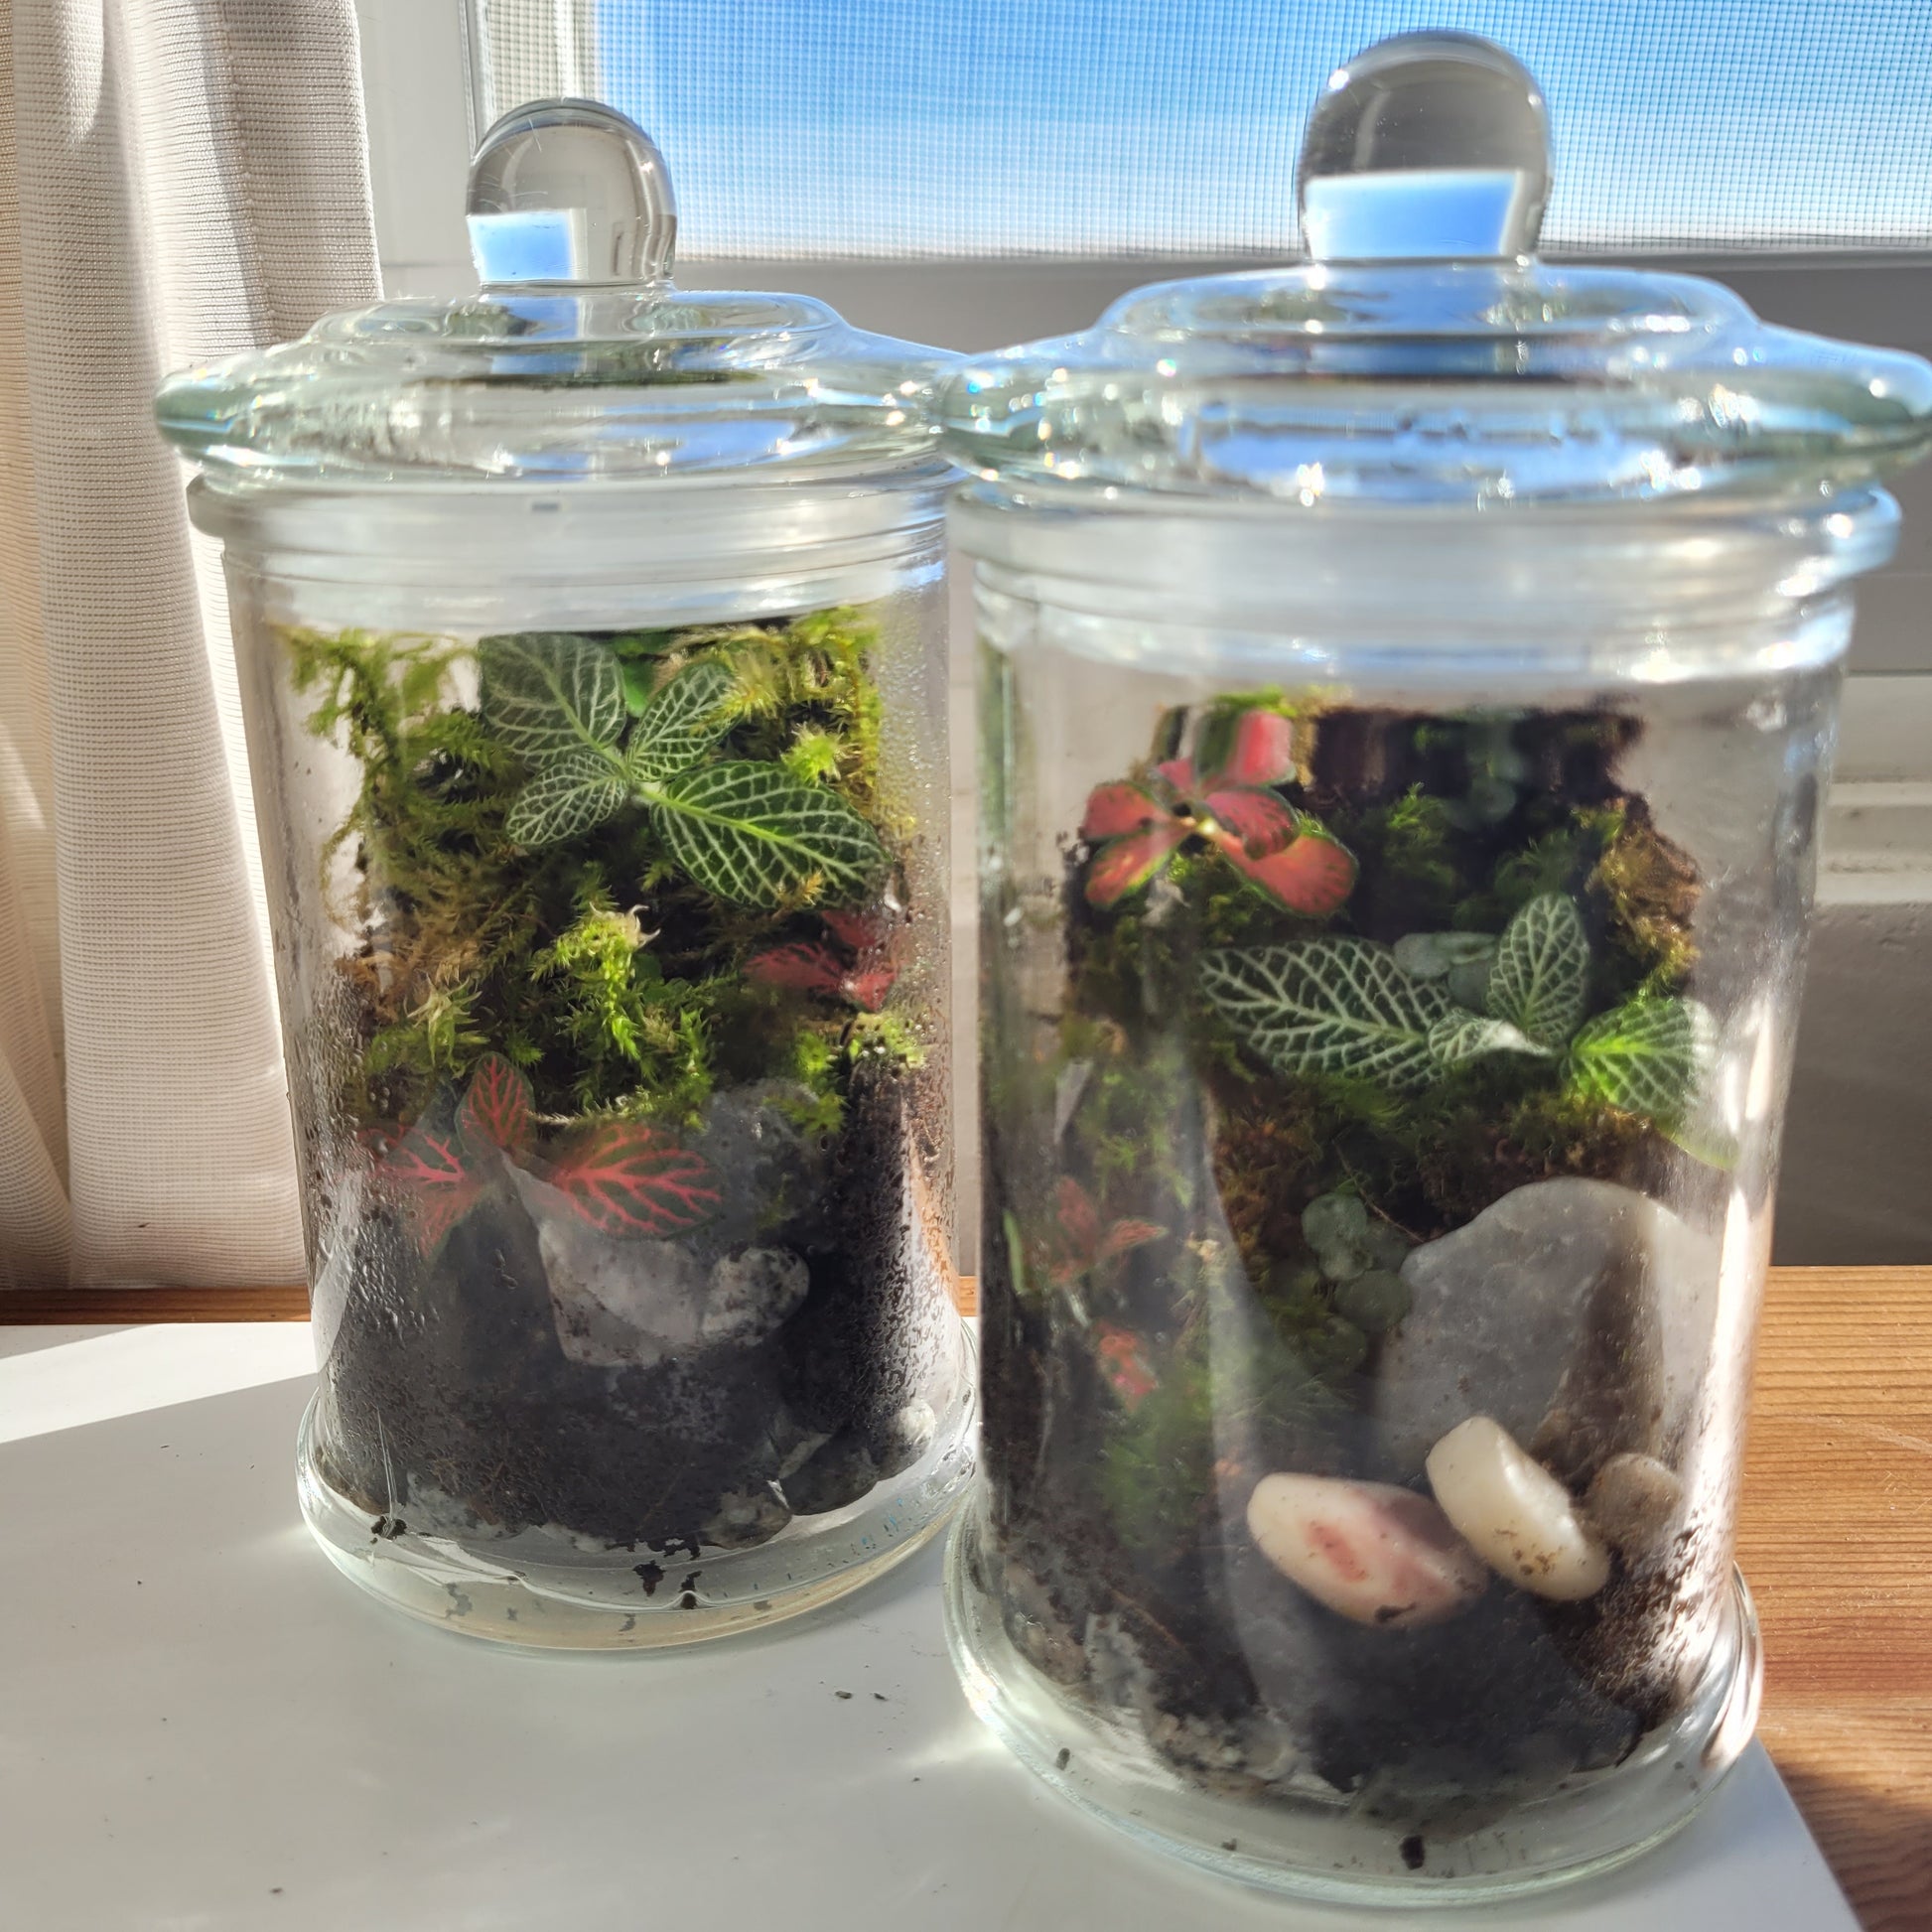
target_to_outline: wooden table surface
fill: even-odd
[[[1774,1270],[1761,1334],[1739,1532],[1739,1556],[1757,1602],[1768,1660],[1761,1734],[1868,1932],[1932,1932],[1932,1269]],[[280,1289],[0,1296],[0,1321],[304,1319],[303,1291]]]

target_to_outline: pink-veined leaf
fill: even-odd
[[[1356,881],[1356,862],[1347,849],[1321,832],[1306,830],[1284,849],[1256,860],[1231,840],[1221,846],[1230,863],[1287,908],[1313,918],[1334,912],[1348,897]]]
[[[781,945],[750,958],[745,967],[746,976],[754,982],[786,989],[838,995],[843,989],[846,966],[829,947],[815,942],[799,941]]]
[[[614,1121],[595,1126],[562,1155],[546,1176],[585,1222],[608,1236],[662,1239],[695,1228],[713,1216],[721,1199],[716,1173],[702,1156],[671,1141],[662,1131],[644,1123]]]
[[[1103,1322],[1095,1325],[1096,1348],[1104,1374],[1130,1413],[1159,1386],[1159,1382],[1139,1337],[1115,1324]]]
[[[420,1123],[383,1159],[380,1171],[384,1178],[400,1188],[416,1244],[426,1260],[433,1255],[456,1224],[476,1205],[483,1193],[482,1183],[465,1165],[454,1136],[433,1132]]]
[[[1294,809],[1274,791],[1236,788],[1210,792],[1203,803],[1222,828],[1240,841],[1249,857],[1260,858],[1284,849],[1297,835],[1297,821]]]
[[[528,1079],[502,1055],[490,1052],[478,1064],[458,1113],[458,1129],[466,1145],[477,1154],[489,1146],[511,1155],[524,1153],[530,1144],[533,1095]]]
[[[1167,1228],[1144,1220],[1122,1219],[1111,1224],[1100,1241],[1096,1256],[1098,1262],[1113,1260],[1134,1249],[1165,1237],[1168,1232]]]
[[[1067,1175],[1060,1178],[1056,1192],[1057,1217],[1070,1245],[1084,1267],[1093,1259],[1099,1239],[1099,1216],[1093,1200],[1077,1179]]]
[[[1192,761],[1184,757],[1161,762],[1157,767],[1159,773],[1181,797],[1191,797],[1196,789],[1196,777]]]
[[[1095,842],[1124,836],[1157,824],[1169,816],[1166,809],[1139,787],[1128,783],[1110,783],[1099,786],[1090,794],[1080,828],[1080,837]]]
[[[897,976],[897,968],[890,963],[883,962],[875,966],[858,968],[845,974],[840,983],[840,990],[853,1004],[868,1013],[880,1013]]]
[[[1108,844],[1090,865],[1084,891],[1089,903],[1102,908],[1113,905],[1125,896],[1149,883],[1189,835],[1189,827],[1176,821],[1158,825]]]
[[[1277,712],[1253,708],[1240,714],[1233,722],[1224,758],[1216,768],[1202,774],[1203,781],[1211,790],[1226,786],[1263,787],[1282,783],[1295,774],[1293,721]]]
[[[830,908],[821,909],[819,915],[823,923],[840,942],[855,953],[864,953],[885,945],[896,922],[886,908],[880,907],[860,912]]]

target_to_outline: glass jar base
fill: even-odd
[[[997,1608],[972,1581],[981,1519],[969,1507],[946,1550],[945,1613],[949,1647],[970,1703],[1025,1766],[1080,1807],[1118,1830],[1219,1873],[1264,1889],[1341,1903],[1428,1907],[1508,1898],[1610,1868],[1640,1855],[1686,1824],[1742,1751],[1754,1728],[1763,1675],[1756,1617],[1741,1576],[1734,1572],[1704,1676],[1686,1706],[1613,1768],[1571,1776],[1558,1788],[1463,1836],[1408,1834],[1338,1793],[1315,1791],[1262,1799],[1213,1791],[1185,1779],[1150,1748],[1137,1727],[1077,1702],[1027,1661],[1009,1636]]]
[[[375,1519],[322,1477],[314,1445],[315,1401],[304,1418],[298,1445],[299,1491],[304,1520],[335,1566],[371,1594],[426,1621],[483,1640],[550,1649],[609,1650],[665,1648],[713,1639],[785,1620],[838,1599],[912,1555],[944,1527],[973,1472],[974,1364],[964,1344],[953,1397],[920,1459],[842,1510],[793,1519],[780,1534],[753,1548],[682,1553],[585,1549],[561,1531],[526,1531],[512,1536],[418,1534],[403,1520]]]

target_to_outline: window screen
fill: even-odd
[[[1481,33],[1506,45],[1541,77],[1552,108],[1556,182],[1544,237],[1550,251],[1926,246],[1932,236],[1932,7],[1919,0],[1449,0],[1415,6],[1358,0],[473,0],[483,24],[477,77],[486,116],[548,91],[594,92],[637,118],[666,151],[686,213],[684,250],[705,256],[1285,253],[1295,242],[1294,168],[1305,107],[1347,55],[1386,34],[1432,26]]]

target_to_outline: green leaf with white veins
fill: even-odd
[[[664,784],[639,786],[639,793],[653,808],[654,826],[671,860],[698,885],[718,897],[753,906],[772,906],[814,880],[820,901],[836,903],[860,899],[888,866],[888,854],[870,823],[829,788],[796,779],[776,765],[751,761],[727,761],[690,768]]]
[[[699,662],[680,671],[648,700],[637,720],[624,759],[626,776],[634,786],[662,784],[698,761],[716,743],[726,728],[724,708],[733,688],[733,679],[726,667],[714,662]]]
[[[1377,1080],[1396,1089],[1414,1090],[1427,1084],[1437,1067],[1430,1041],[1432,1030],[1455,1011],[1438,985],[1410,978],[1398,967],[1389,948],[1373,941],[1335,936],[1289,946],[1208,954],[1201,962],[1201,984],[1208,1000],[1256,1054],[1286,1074],[1315,1071]]]
[[[478,649],[482,686],[481,709],[484,728],[534,765],[580,752],[603,754],[616,764],[616,746],[627,721],[621,665],[607,648],[571,633],[526,633],[483,638]]]
[[[1677,998],[1639,998],[1596,1017],[1573,1039],[1568,1063],[1573,1090],[1617,1109],[1645,1116],[1667,1131],[1684,1118],[1714,1054],[1715,1025],[1708,1011],[1695,1001]]]
[[[1510,1052],[1546,1058],[1553,1057],[1554,1049],[1542,1045],[1509,1023],[1457,1010],[1435,1024],[1429,1031],[1428,1041],[1432,1056],[1441,1067],[1449,1068],[1489,1053]]]
[[[518,791],[505,820],[505,835],[517,845],[533,848],[557,843],[593,830],[620,809],[629,789],[608,756],[580,749],[539,765],[534,776]]]
[[[1589,953],[1582,918],[1573,899],[1554,892],[1533,897],[1515,914],[1501,936],[1487,985],[1486,1006],[1490,1017],[1519,1029],[1540,1046],[1560,1050],[1582,1023],[1587,1008]]]

